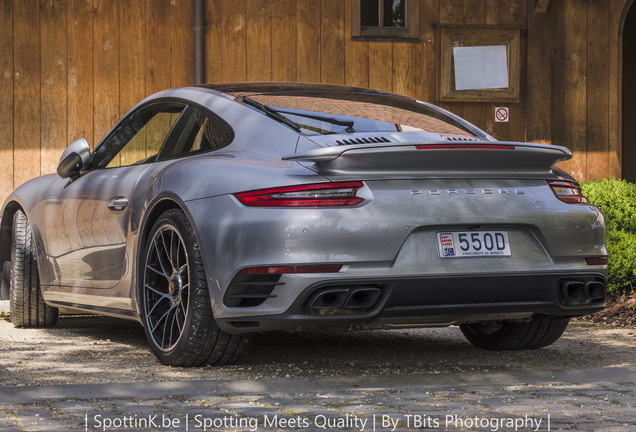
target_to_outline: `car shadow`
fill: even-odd
[[[58,326],[48,329],[13,329],[10,323],[0,321],[0,331],[3,335],[5,368],[0,368],[0,385],[37,385],[61,383],[168,381],[179,380],[249,380],[275,378],[291,378],[407,375],[470,372],[543,371],[567,368],[592,368],[616,365],[635,365],[633,356],[634,331],[580,322],[574,322],[558,342],[544,349],[509,352],[494,352],[476,348],[467,342],[457,327],[440,328],[363,331],[322,331],[295,333],[275,332],[258,335],[251,349],[241,361],[234,365],[181,368],[162,365],[152,353],[146,341],[143,328],[138,322],[90,315],[60,316]]]

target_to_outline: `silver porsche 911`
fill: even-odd
[[[593,313],[604,307],[607,273],[604,217],[582,194],[576,181],[553,164],[572,157],[566,147],[500,141],[454,115],[427,103],[391,93],[332,85],[253,83],[179,88],[153,94],[134,107],[91,152],[85,140],[74,141],[63,153],[56,174],[38,177],[17,188],[3,204],[0,236],[0,261],[3,265],[3,298],[10,298],[12,322],[19,327],[53,326],[59,307],[136,320],[142,324],[153,352],[165,364],[185,366],[232,363],[247,350],[253,334],[274,330],[324,328],[372,329],[458,325],[468,340],[481,348],[502,350],[542,348],[558,340],[572,317]]]

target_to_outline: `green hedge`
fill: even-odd
[[[581,183],[583,192],[590,202],[598,206],[605,216],[607,228],[607,241],[609,260],[609,271],[608,290],[610,295],[617,296],[636,287],[636,184],[630,183],[623,180],[607,179],[597,180],[597,181]]]

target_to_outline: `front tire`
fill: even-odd
[[[14,216],[13,223],[13,234],[11,251],[10,278],[10,318],[16,327],[32,328],[37,327],[53,327],[57,322],[59,309],[46,305],[42,297],[39,281],[39,274],[35,254],[32,231],[28,220],[22,211],[17,211]]]
[[[2,276],[0,286],[0,300],[10,300],[10,287],[11,281],[10,283],[11,273],[11,261],[4,261],[2,268]]]
[[[235,362],[246,352],[252,339],[251,335],[231,335],[220,330],[213,317],[207,282],[200,251],[194,232],[185,214],[180,209],[171,209],[162,214],[152,227],[145,246],[141,262],[140,277],[140,309],[146,336],[153,352],[163,364],[174,366],[199,366],[209,364],[220,365]]]
[[[469,342],[478,347],[490,350],[516,350],[541,348],[556,342],[566,329],[570,318],[542,317],[536,317],[528,322],[497,322],[462,324],[460,326],[461,331]]]

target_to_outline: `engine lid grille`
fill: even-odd
[[[385,136],[369,136],[367,137],[357,137],[353,138],[336,140],[336,145],[349,145],[361,144],[384,143],[389,143],[394,141]]]
[[[454,142],[472,142],[481,141],[479,138],[473,137],[466,135],[456,135],[444,134],[440,134],[440,135],[444,140]]]

